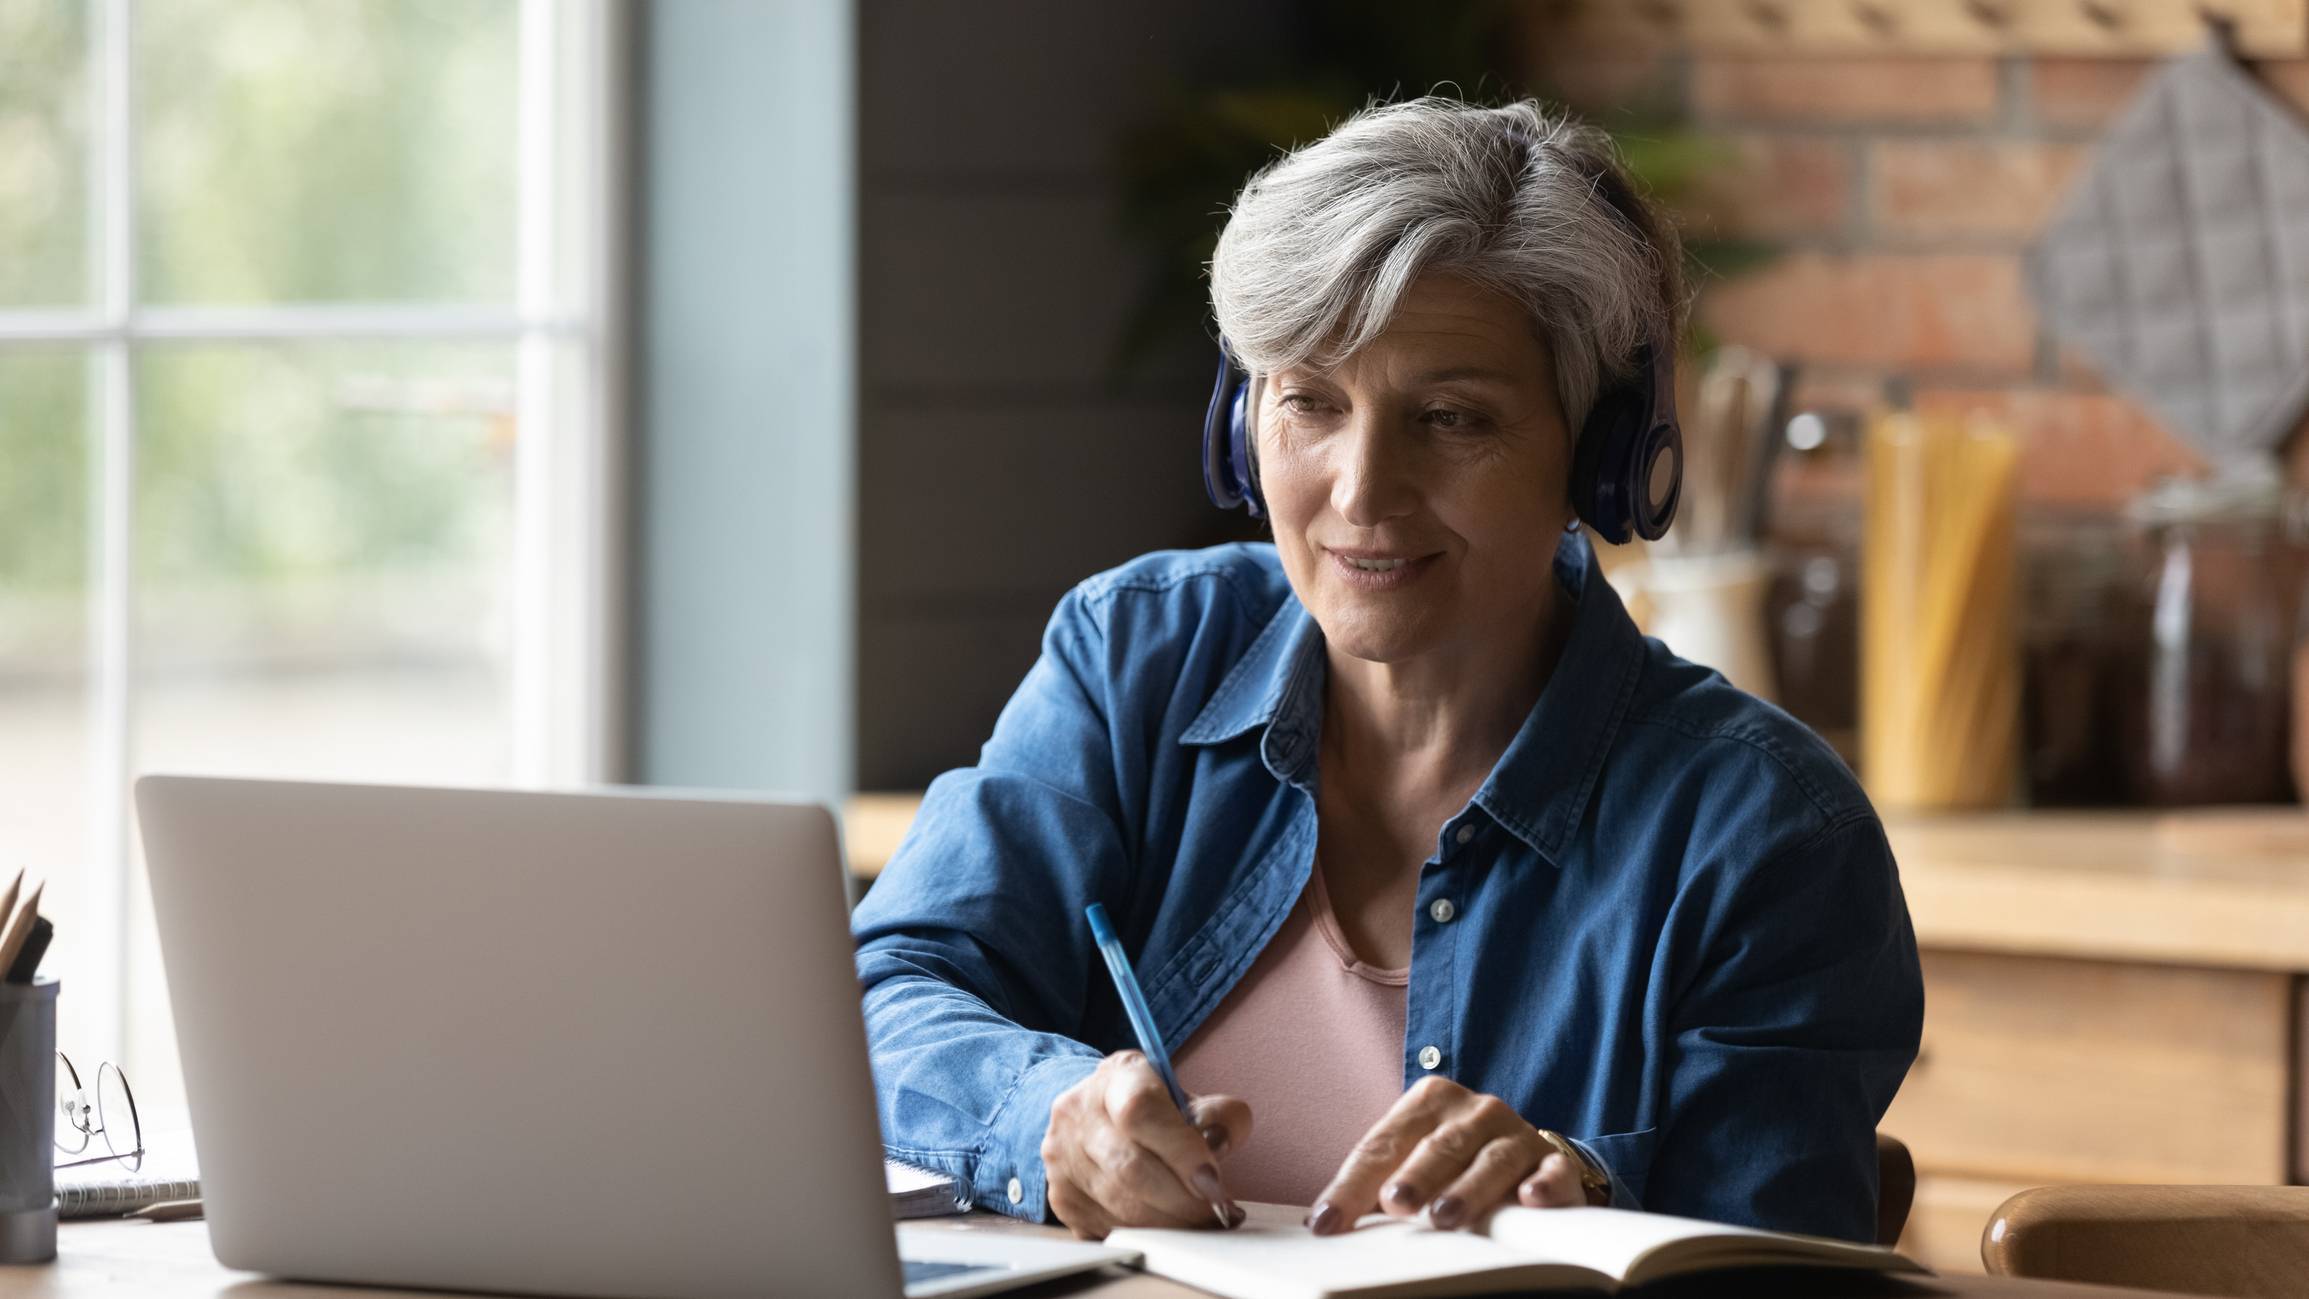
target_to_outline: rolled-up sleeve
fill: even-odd
[[[1118,818],[1102,627],[1079,590],[1063,600],[1045,632],[1041,655],[1006,706],[976,765],[944,774],[930,786],[910,832],[852,918],[882,1134],[893,1155],[958,1177],[976,1204],[1030,1220],[1044,1218],[1047,1199],[1039,1148],[1054,1098],[1094,1069],[1101,1053],[1078,1040],[1094,953],[1082,915],[1089,902],[1107,900],[1129,864]]]
[[[1644,1207],[1660,1212],[1863,1241],[1874,1235],[1876,1195],[1875,1130],[1916,1054],[1922,1025],[1923,987],[1913,932],[1890,851],[1876,816],[1865,811],[1847,816],[1751,868],[1727,869],[1694,899],[1694,910],[1670,925],[1686,985],[1672,1003],[1663,1118],[1643,1181]]]

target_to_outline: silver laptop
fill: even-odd
[[[984,1232],[895,1232],[884,1177],[833,820],[817,805],[624,793],[578,794],[359,786],[146,776],[135,789],[214,1252],[228,1266],[311,1280],[590,1296],[974,1296],[1133,1258],[1127,1251]]]

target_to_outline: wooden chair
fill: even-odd
[[[2260,1186],[2064,1185],[2027,1190],[2010,1198],[1993,1215],[1983,1235],[1982,1258],[1990,1274],[2102,1284],[2245,1299],[2290,1299],[2309,1290],[2309,1186]]]
[[[1909,1150],[1898,1139],[1881,1132],[1876,1135],[1879,1190],[1877,1210],[1876,1243],[1887,1246],[1896,1244],[1903,1231],[1912,1205],[1915,1187],[1914,1165]]]

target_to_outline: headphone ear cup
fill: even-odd
[[[1683,447],[1679,424],[1674,419],[1652,420],[1631,463],[1628,500],[1633,504],[1633,530],[1646,540],[1657,540],[1668,531],[1680,503],[1683,463]]]
[[[1628,464],[1635,458],[1631,444],[1639,434],[1637,426],[1645,413],[1642,393],[1629,385],[1616,386],[1600,396],[1584,421],[1575,446],[1570,478],[1571,501],[1579,519],[1606,541],[1623,545],[1632,534],[1629,503]]]
[[[1222,341],[1218,370],[1206,411],[1202,443],[1202,468],[1206,491],[1213,504],[1224,510],[1248,505],[1256,514],[1260,507],[1247,460],[1244,409],[1247,387]]]
[[[1683,460],[1682,441],[1674,405],[1672,351],[1650,344],[1638,353],[1635,374],[1600,396],[1584,422],[1574,455],[1571,486],[1574,506],[1582,520],[1607,541],[1622,545],[1635,536],[1654,541],[1666,533],[1680,501]]]
[[[1258,476],[1256,450],[1249,418],[1251,381],[1247,374],[1236,386],[1229,413],[1229,439],[1230,461],[1243,503],[1253,517],[1265,517],[1266,509]]]

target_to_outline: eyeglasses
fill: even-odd
[[[95,1138],[101,1136],[108,1153],[56,1164],[57,1168],[68,1168],[117,1160],[131,1171],[138,1171],[145,1153],[133,1093],[119,1066],[107,1060],[99,1065],[93,1104],[76,1067],[61,1050],[57,1054],[56,1096],[64,1122],[58,1126],[55,1143],[58,1150],[70,1156],[87,1151]]]

